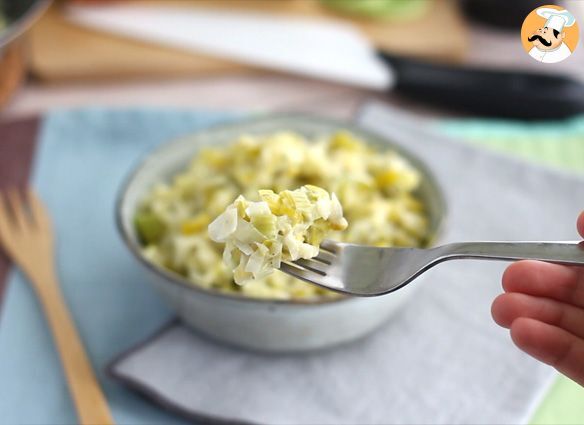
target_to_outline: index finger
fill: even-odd
[[[584,238],[584,211],[582,212],[581,212],[577,220],[577,227],[578,231],[583,238]]]

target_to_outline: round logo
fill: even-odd
[[[564,60],[572,54],[577,46],[579,38],[579,28],[575,18],[569,11],[559,6],[553,5],[546,5],[534,9],[524,20],[521,30],[521,42],[524,49],[533,59],[543,63],[556,63]]]

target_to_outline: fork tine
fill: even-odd
[[[22,232],[26,230],[29,226],[29,221],[27,217],[27,213],[25,207],[20,191],[16,188],[12,188],[7,191],[7,195],[8,203],[12,212],[13,220],[13,224],[18,230]]]
[[[328,265],[311,259],[297,259],[294,263],[304,268],[324,276],[327,274]]]
[[[8,238],[10,228],[10,224],[11,220],[9,215],[7,202],[4,195],[0,191],[0,241],[4,240],[5,243]]]
[[[338,249],[336,242],[333,241],[328,239],[326,239],[321,242],[320,247],[320,248],[333,254],[337,253]]]
[[[329,265],[332,264],[336,257],[335,255],[329,252],[323,250],[319,250],[319,252],[317,256],[312,258],[312,259]]]
[[[42,201],[41,200],[33,189],[29,187],[26,192],[26,194],[34,222],[37,227],[50,227],[50,221],[47,213]]]
[[[311,283],[318,283],[318,280],[321,276],[309,270],[300,268],[300,267],[292,263],[282,262],[280,266],[280,270],[286,273],[304,281]]]

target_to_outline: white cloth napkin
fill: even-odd
[[[490,316],[490,304],[500,290],[500,276],[505,264],[494,262],[458,261],[445,263],[433,269],[417,282],[418,292],[404,309],[372,336],[342,347],[308,354],[278,355],[257,354],[219,345],[191,332],[180,324],[174,324],[133,350],[123,355],[110,365],[111,375],[167,407],[191,418],[278,424],[334,424],[423,423],[460,424],[483,423],[497,424],[526,423],[556,373],[552,369],[531,359],[514,347],[506,331],[495,325]],[[427,162],[446,191],[449,213],[445,241],[482,240],[576,240],[575,218],[584,205],[584,181],[574,176],[565,175],[472,147],[433,133],[430,125],[378,104],[369,104],[360,115],[361,124],[396,141]]]

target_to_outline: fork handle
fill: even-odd
[[[580,242],[574,241],[568,241],[564,242],[473,242],[453,243],[436,249],[444,249],[443,259],[488,259],[510,261],[529,259],[569,265],[584,265],[584,241]]]
[[[28,277],[35,282],[34,286],[44,310],[60,356],[70,391],[73,398],[80,423],[84,425],[107,425],[114,424],[106,399],[102,392],[75,326],[69,312],[53,271],[45,268],[44,272],[42,270]]]

